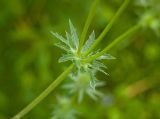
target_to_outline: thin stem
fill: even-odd
[[[123,12],[126,8],[130,0],[125,0],[125,1],[118,10],[112,19],[109,23],[105,28],[98,38],[97,38],[93,44],[89,49],[89,50],[84,53],[85,56],[89,54],[100,42],[105,36],[111,28],[116,21],[117,21],[119,17]]]
[[[124,38],[128,36],[129,35],[130,35],[139,29],[141,26],[140,24],[136,25],[131,28],[124,33],[114,40],[112,41],[114,42],[112,42],[107,46],[100,52],[89,58],[84,62],[90,62],[101,56],[107,52],[105,51],[108,51],[110,49],[122,40],[124,40]]]
[[[82,32],[79,46],[78,53],[79,54],[81,50],[85,40],[88,29],[91,23],[92,18],[93,19],[95,11],[96,11],[96,7],[99,1],[100,0],[94,0],[93,5],[92,3],[91,9],[89,13],[88,17],[85,23],[85,25]]]
[[[48,88],[47,88],[36,98],[28,105],[23,109],[16,115],[11,119],[19,119],[21,118],[30,111],[38,104],[46,97],[49,95],[47,94],[49,94],[62,82],[69,73],[70,73],[74,66],[74,64],[73,64],[69,66],[57,79],[53,81],[54,82],[50,84]]]

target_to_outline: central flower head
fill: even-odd
[[[99,51],[95,51],[90,53],[86,55],[85,54],[89,49],[92,45],[95,40],[95,35],[94,30],[91,34],[88,39],[84,44],[82,47],[80,52],[78,52],[79,44],[79,40],[78,36],[76,32],[76,28],[75,28],[70,20],[69,19],[70,33],[66,32],[66,38],[63,37],[57,33],[51,32],[55,37],[59,39],[60,42],[55,44],[58,47],[66,51],[66,54],[59,58],[59,62],[61,62],[72,61],[75,65],[76,67],[74,73],[71,78],[75,80],[70,84],[65,87],[69,88],[71,91],[72,92],[78,92],[79,101],[81,101],[83,96],[85,93],[87,94],[94,99],[96,99],[96,95],[101,95],[100,92],[96,91],[95,89],[96,85],[98,87],[100,83],[98,81],[97,83],[96,75],[97,71],[99,71],[105,74],[108,74],[103,70],[107,68],[102,62],[101,64],[101,60],[106,59],[113,59],[115,58],[108,54],[107,54],[100,56],[91,62],[86,62],[88,58],[89,58],[99,53]]]

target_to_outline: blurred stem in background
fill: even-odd
[[[98,57],[99,57],[104,54],[114,46],[117,44],[126,37],[130,35],[136,31],[140,28],[141,28],[141,24],[138,24],[134,26],[128,30],[124,33],[114,40],[100,52],[91,57],[86,60],[86,62],[91,62],[97,58]]]
[[[79,46],[78,53],[79,54],[81,50],[86,37],[87,32],[89,27],[91,23],[92,18],[93,19],[96,9],[96,7],[98,3],[100,0],[95,0],[93,3],[90,11],[87,19],[85,25],[83,29],[83,32],[82,32]]]
[[[88,51],[85,51],[87,52],[83,54],[86,56],[93,50],[94,50],[97,45],[98,45],[108,32],[116,21],[117,21],[120,16],[126,8],[128,5],[130,1],[131,0],[125,0],[125,1],[121,6],[117,12],[106,27],[100,35],[95,41],[91,47],[90,47]]]
[[[41,94],[28,105],[23,109],[16,115],[11,119],[19,119],[21,118],[31,110],[38,104],[54,90],[66,77],[70,73],[74,66],[74,64],[73,64],[69,66],[57,79],[53,81],[53,83],[49,85],[49,87],[44,90]]]

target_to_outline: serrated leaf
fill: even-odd
[[[63,55],[63,56],[59,58],[59,63],[63,62],[70,61],[74,60],[74,56],[71,54],[67,54]]]
[[[96,90],[94,90],[94,94],[99,97],[103,97],[105,95],[101,92]]]
[[[94,67],[104,68],[107,69],[107,66],[102,63],[98,61],[94,61],[93,64]]]
[[[84,95],[85,91],[84,93],[84,90],[80,89],[82,90],[79,90],[78,95],[78,101],[79,103],[82,102]]]
[[[97,70],[105,74],[106,75],[110,75],[102,69],[101,68],[97,68]]]
[[[71,21],[72,20],[69,20],[69,24],[70,28],[72,41],[76,49],[78,49],[79,43],[79,39],[76,32],[76,29],[73,25]]]
[[[102,81],[98,81],[97,83],[96,81],[95,87],[101,87],[106,85],[106,83]]]
[[[66,37],[70,48],[73,49],[74,49],[74,43],[73,43],[71,35],[67,32],[66,33]]]
[[[89,90],[85,93],[89,94],[87,95],[91,97],[89,98],[91,98],[96,101],[97,99],[97,98],[93,91]]]
[[[109,59],[109,60],[113,59],[117,59],[116,58],[109,54],[105,54],[97,58],[97,60]]]
[[[68,41],[63,37],[57,33],[51,31],[52,36],[53,35],[62,42],[67,45],[68,45]]]
[[[108,73],[106,73],[103,69],[103,68],[107,68],[104,64],[100,63],[93,63],[92,67],[91,68],[97,71],[99,71],[105,74],[106,75],[108,75]]]
[[[90,84],[90,86],[94,91],[96,86],[96,80],[92,79],[91,79]]]
[[[87,56],[90,56],[98,54],[100,51],[100,49],[97,50],[92,52]]]
[[[89,38],[85,43],[83,47],[81,52],[83,53],[84,52],[88,50],[93,43],[95,39],[95,35],[94,30],[89,37]]]
[[[65,52],[70,52],[70,50],[67,46],[60,43],[55,43],[55,46],[59,47],[61,49],[67,51]]]

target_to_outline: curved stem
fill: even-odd
[[[100,0],[95,0],[93,3],[90,11],[86,22],[85,21],[85,25],[82,32],[79,46],[78,53],[79,54],[81,50],[85,40],[88,29],[91,23],[91,21],[93,18],[94,14],[96,10],[96,7],[99,1]]]
[[[70,73],[74,66],[74,64],[73,64],[69,66],[57,79],[52,82],[54,83],[52,83],[47,87],[49,88],[47,88],[36,98],[28,105],[23,109],[16,115],[11,119],[19,119],[21,118],[30,111],[38,104],[47,96],[64,80],[66,76]]]
[[[107,50],[108,51],[110,49],[122,40],[129,35],[138,30],[141,26],[142,25],[138,24],[134,26],[128,30],[124,33],[114,40],[112,41],[114,42],[112,42],[107,46],[100,52],[87,59],[85,62],[90,62],[101,56],[105,54]]]
[[[119,17],[123,12],[126,8],[130,0],[125,0],[125,1],[121,6],[117,12],[109,23],[100,35],[95,41],[91,47],[90,46],[89,50],[84,53],[85,56],[89,54],[100,42],[105,36],[111,28],[116,21],[117,21]]]

